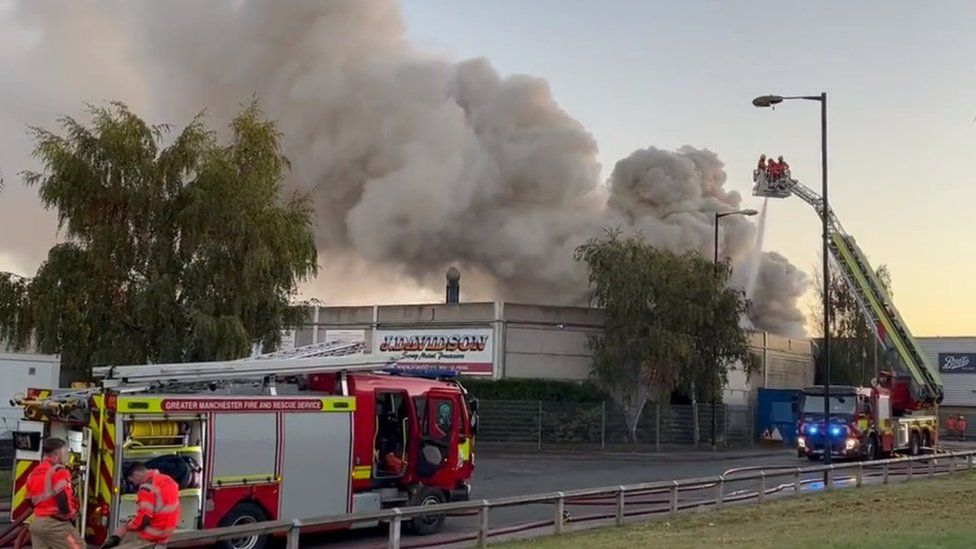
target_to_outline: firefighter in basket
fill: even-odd
[[[781,155],[775,159],[769,158],[767,161],[767,156],[764,154],[760,156],[754,176],[754,180],[759,188],[775,191],[785,191],[789,188],[790,168]]]
[[[779,177],[776,179],[790,178],[790,166],[785,161],[781,154],[777,159],[778,173]]]

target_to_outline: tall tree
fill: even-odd
[[[89,107],[90,125],[68,117],[60,119],[61,134],[34,127],[35,155],[43,164],[43,172],[24,172],[25,183],[37,187],[42,204],[57,211],[63,242],[53,247],[34,277],[28,280],[0,274],[0,338],[19,350],[33,345],[39,352],[61,354],[62,367],[83,378],[96,365],[229,359],[246,355],[253,343],[273,348],[279,341],[281,328],[296,320],[289,302],[299,283],[316,272],[316,251],[311,227],[312,209],[308,197],[297,195],[281,201],[283,173],[287,166],[275,123],[266,119],[256,102],[248,106],[232,121],[229,144],[218,144],[215,133],[205,127],[202,113],[165,146],[169,126],[149,125],[119,102],[107,108]]]
[[[884,368],[884,354],[877,346],[875,333],[864,313],[861,305],[841,274],[833,267],[830,272],[831,303],[830,320],[831,348],[831,383],[836,384],[858,385],[867,384],[875,374],[875,363]],[[817,273],[815,290],[818,300],[813,309],[814,318],[823,319],[823,288],[822,277]],[[875,271],[880,282],[888,294],[892,297],[890,269],[885,265],[880,265]],[[823,357],[822,352],[817,355],[817,379],[822,382],[824,375]]]
[[[576,249],[576,258],[587,265],[593,305],[604,309],[603,333],[590,339],[589,344],[594,354],[593,374],[616,398],[625,412],[631,440],[636,440],[637,424],[648,398],[655,394],[660,399],[679,385],[716,387],[725,380],[728,368],[738,359],[750,367],[746,335],[739,322],[746,309],[743,293],[724,287],[727,268],[715,270],[713,264],[694,253],[679,254],[654,248],[640,234],[624,238],[619,231],[608,231],[604,237],[591,239]]]

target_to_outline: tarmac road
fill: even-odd
[[[707,452],[683,452],[675,454],[609,455],[570,455],[566,454],[477,457],[472,497],[476,500],[586,488],[595,488],[654,481],[711,476],[741,467],[807,466],[809,462],[797,458],[794,450],[764,450],[713,453]],[[383,526],[372,529],[302,538],[302,547],[386,547],[387,529]],[[491,528],[550,519],[554,510],[551,506],[540,505],[491,510],[490,520]],[[476,527],[476,517],[449,517],[442,533],[449,536],[469,532]],[[756,486],[754,482],[746,484],[729,482],[726,491]],[[576,512],[573,506],[566,506],[570,514]],[[423,538],[411,538],[405,545]],[[583,513],[592,513],[595,509],[587,508]]]

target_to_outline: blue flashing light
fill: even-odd
[[[818,429],[817,425],[809,425],[808,424],[807,429],[808,434],[813,435],[817,434],[818,433]]]
[[[829,430],[830,436],[837,437],[844,435],[844,431],[843,427],[836,425],[832,425]]]

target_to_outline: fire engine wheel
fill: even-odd
[[[920,436],[917,431],[913,431],[910,436],[909,454],[912,456],[916,456],[920,455],[921,451],[921,445]]]
[[[437,533],[443,526],[445,519],[445,515],[428,515],[416,517],[407,524],[411,532],[418,535],[427,535]],[[421,487],[410,499],[410,506],[426,506],[440,504],[446,501],[445,497],[442,491],[434,488],[426,487]]]
[[[248,502],[244,502],[235,506],[220,522],[220,527],[247,525],[251,525],[261,522],[268,521],[268,517],[261,507],[253,503]],[[239,538],[223,541],[218,543],[218,547],[222,549],[264,549],[267,544],[267,536],[256,535],[247,537]]]

